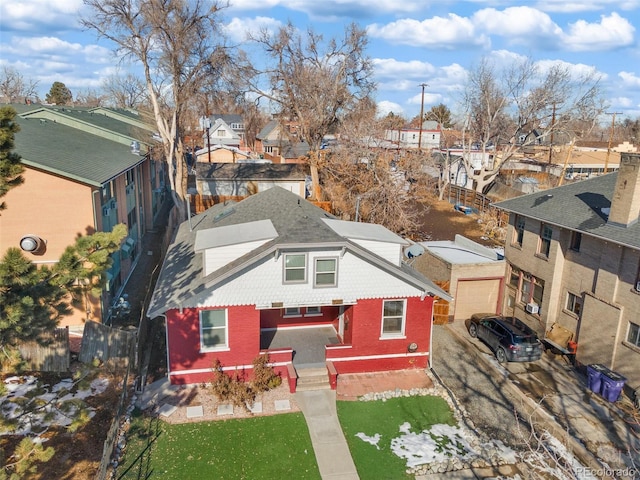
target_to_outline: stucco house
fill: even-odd
[[[151,319],[162,315],[166,320],[168,375],[172,384],[190,384],[211,381],[213,360],[219,360],[226,371],[238,371],[250,377],[254,358],[268,353],[271,364],[287,379],[293,392],[302,370],[320,367],[327,382],[334,387],[340,373],[376,371],[426,367],[429,359],[434,296],[451,297],[404,262],[403,251],[410,243],[380,225],[342,221],[297,195],[279,187],[274,187],[235,203],[217,205],[181,224],[169,249],[151,300],[148,315]]]
[[[636,388],[640,387],[640,255],[640,154],[622,153],[618,172],[500,202],[494,206],[510,213],[505,252],[507,263],[507,277],[503,309],[507,313],[521,317],[552,345],[564,351],[570,350],[568,341],[577,343],[576,359],[579,364],[603,364],[627,378],[627,385]]]
[[[415,257],[411,264],[416,269],[445,289],[454,298],[449,303],[449,321],[463,321],[470,318],[472,314],[481,312],[496,313],[501,311],[504,279],[505,263],[503,255],[494,249],[479,244],[461,235],[456,235],[454,240],[430,241],[418,243],[424,249],[424,253]]]
[[[63,319],[61,326],[82,326],[86,320],[103,321],[107,319],[109,307],[130,274],[140,253],[140,239],[152,227],[165,197],[163,162],[151,160],[148,149],[152,142],[152,131],[140,128],[137,118],[130,113],[100,109],[78,109],[32,105],[18,107],[19,115],[15,120],[21,129],[15,136],[15,150],[22,158],[24,183],[10,190],[3,199],[7,207],[0,216],[0,255],[10,247],[21,247],[28,258],[38,265],[49,265],[57,261],[67,246],[72,245],[78,236],[92,234],[98,231],[110,231],[116,224],[125,223],[130,231],[120,251],[113,255],[113,265],[107,275],[108,286],[100,298],[86,298],[84,306]]]

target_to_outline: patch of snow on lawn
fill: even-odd
[[[425,430],[419,433],[410,433],[410,424],[404,423],[400,428],[401,435],[391,440],[391,449],[393,453],[407,461],[407,467],[414,467],[419,465],[442,461],[454,457],[465,459],[478,455],[472,448],[459,427],[441,424],[433,425],[430,430]]]
[[[71,393],[74,387],[74,381],[70,378],[64,379],[52,387],[48,385],[38,385],[36,377],[30,376],[20,377],[14,376],[5,379],[6,395],[0,395],[0,412],[6,420],[18,420],[16,428],[0,429],[0,436],[9,434],[22,435],[29,435],[35,432],[41,432],[50,426],[69,426],[81,407],[77,402],[105,391],[108,385],[108,379],[96,379],[92,381],[89,388]],[[28,393],[40,387],[44,393],[31,399]],[[84,406],[90,419],[95,415],[94,409]]]
[[[380,434],[376,434],[372,437],[368,436],[361,432],[360,432],[355,435],[355,436],[372,445],[376,446],[377,449],[380,450],[378,443],[381,437]]]

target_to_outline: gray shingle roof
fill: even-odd
[[[254,163],[248,162],[244,163],[218,163],[196,162],[196,179],[203,179],[245,180],[304,180],[308,174],[309,170],[307,166],[300,164],[286,164]]]
[[[527,217],[575,231],[601,238],[615,243],[633,248],[640,249],[640,221],[627,227],[607,224],[607,210],[602,210],[610,208],[617,177],[617,172],[594,178],[496,203],[495,207]]]
[[[274,187],[251,196],[237,203],[219,204],[196,216],[180,225],[174,241],[169,248],[150,303],[148,315],[153,318],[169,309],[192,303],[198,298],[207,294],[217,283],[236,273],[239,268],[260,260],[282,246],[294,246],[312,248],[322,246],[344,247],[361,257],[385,270],[447,299],[448,295],[415,270],[403,264],[400,268],[370,253],[335,232],[323,219],[334,219],[335,217],[296,195],[280,187]],[[278,234],[276,238],[205,277],[203,273],[202,253],[195,254],[194,248],[197,232],[216,227],[237,225],[249,222],[256,222],[269,219]]]
[[[21,129],[15,136],[15,150],[22,158],[22,162],[26,165],[63,176],[84,183],[96,186],[100,186],[144,160],[142,156],[132,154],[129,146],[48,120],[15,118]]]

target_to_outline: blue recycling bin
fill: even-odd
[[[626,378],[619,374],[610,370],[609,370],[601,375],[601,394],[608,402],[616,402],[620,396],[626,382]]]
[[[588,383],[588,387],[591,391],[596,393],[601,394],[602,388],[602,377],[604,373],[608,370],[604,365],[598,364],[592,364],[587,366]]]

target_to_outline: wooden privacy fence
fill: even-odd
[[[126,372],[124,376],[122,393],[121,392],[115,416],[107,433],[106,439],[103,445],[103,452],[101,460],[95,479],[98,480],[105,480],[114,476],[108,474],[109,466],[111,466],[111,461],[114,455],[114,451],[119,434],[122,426],[123,420],[127,407],[127,400],[129,397],[129,387],[128,383],[130,371],[131,363],[127,362]]]
[[[65,372],[69,370],[70,361],[69,342],[69,330],[66,328],[56,328],[53,333],[45,337],[48,344],[43,346],[35,342],[30,342],[19,345],[18,349],[29,370],[35,371],[56,372]]]
[[[190,195],[190,200],[191,212],[194,214],[198,214],[203,212],[209,208],[215,205],[220,203],[224,203],[228,201],[232,201],[236,202],[240,201],[246,197],[242,196],[234,196],[212,195],[204,195],[197,194],[193,195]]]
[[[213,195],[205,195],[195,194],[190,196],[190,206],[192,214],[198,214],[203,212],[214,205],[231,201],[232,202],[238,202],[248,197],[245,196],[235,196]],[[321,201],[310,201],[315,205],[330,213],[332,213],[331,202]]]
[[[436,325],[443,325],[449,323],[449,316],[450,302],[444,299],[438,297],[435,300],[433,307],[433,323]],[[449,292],[450,285],[450,281],[438,281],[434,283],[444,291]]]
[[[509,218],[509,214],[502,210],[495,208],[492,204],[492,200],[484,194],[459,186],[448,184],[445,190],[444,198],[453,204],[460,204],[474,209],[478,212],[491,214],[491,216],[495,216],[498,228],[508,224]]]
[[[116,329],[96,322],[89,321],[85,324],[79,360],[84,363],[89,363],[96,359],[106,362],[107,360],[115,358],[126,358],[135,365],[136,363],[135,351],[136,339],[136,331],[128,331]]]

